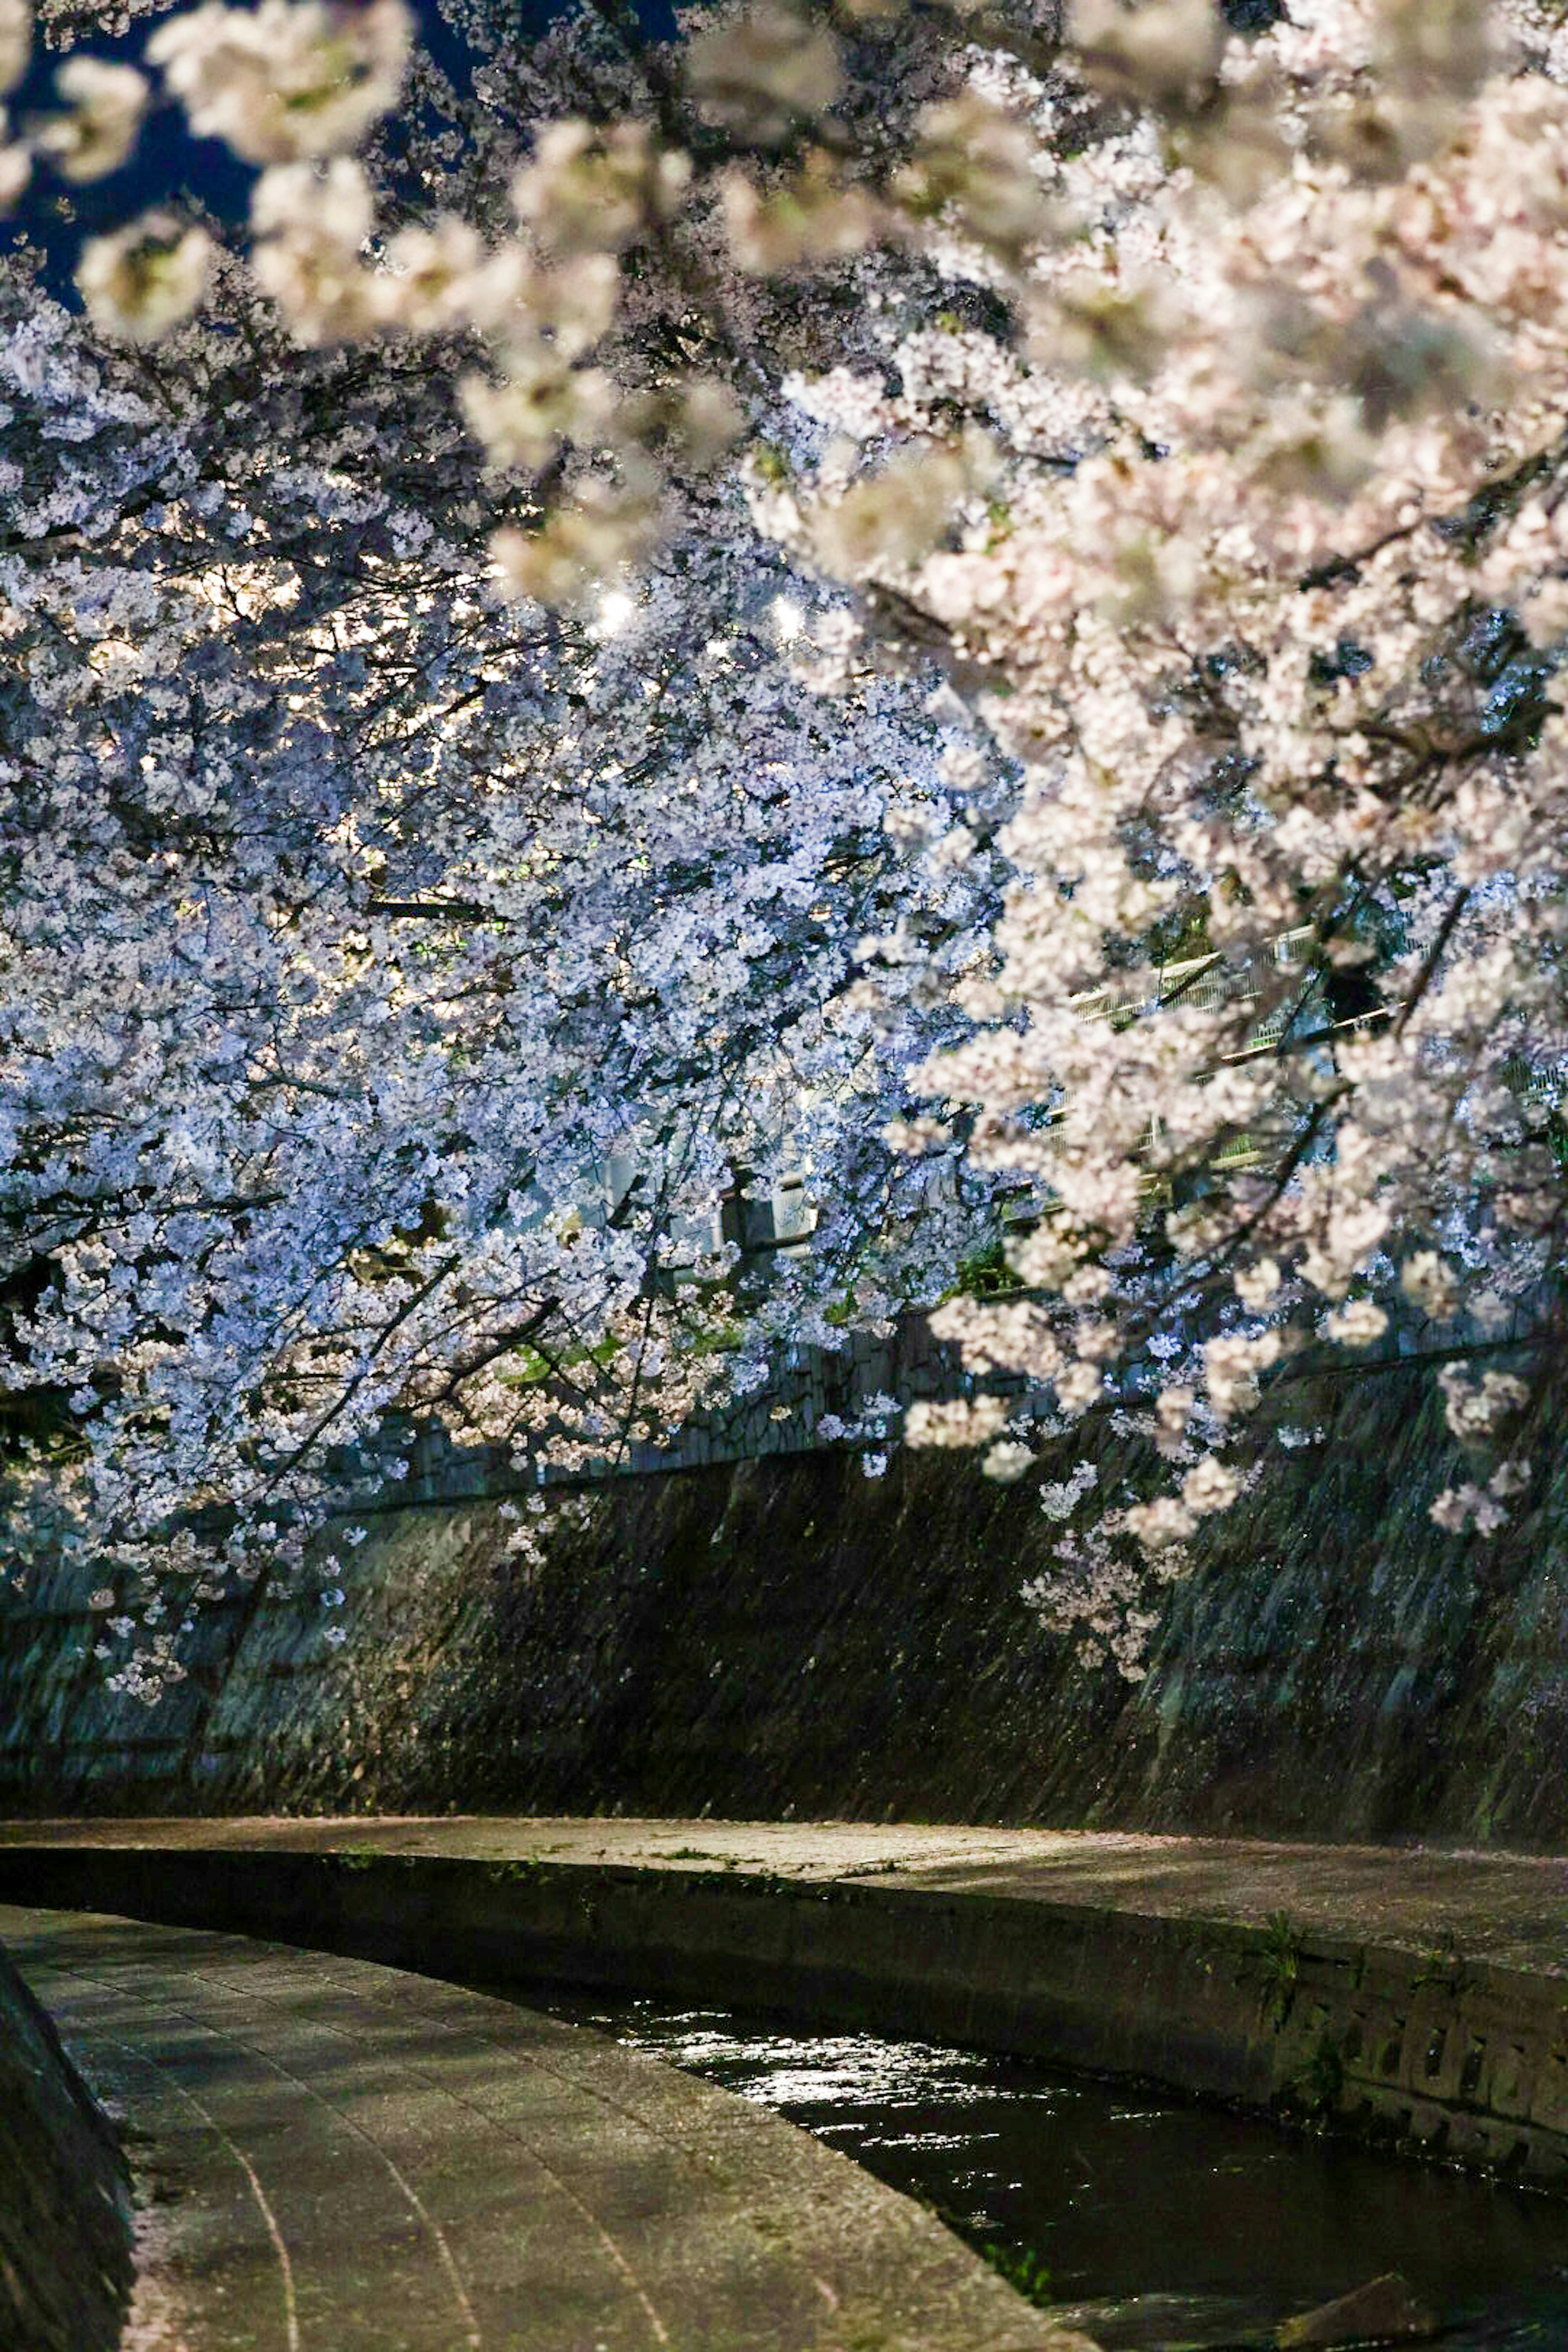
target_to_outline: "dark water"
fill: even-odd
[[[1396,2269],[1445,2324],[1442,2345],[1462,2352],[1568,2352],[1568,2204],[1436,2167],[1385,2158],[1175,2101],[1170,2095],[933,2045],[858,2034],[799,2033],[724,2011],[579,1997],[534,2002],[773,2108],[851,2157],[897,2189],[921,2197],[1003,2265],[1045,2265],[1051,2300],[1072,2306],[1107,2352],[1263,2343],[1281,2320]]]

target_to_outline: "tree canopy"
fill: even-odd
[[[237,1579],[296,1564],[355,1458],[422,1417],[562,1468],[602,1461],[766,1372],[773,1351],[926,1306],[976,1374],[1023,1374],[1064,1421],[1114,1401],[1161,1459],[1155,1482],[1070,1496],[1044,1614],[1136,1674],[1151,1592],[1258,1471],[1258,1400],[1304,1347],[1368,1351],[1427,1326],[1470,1472],[1432,1505],[1440,1528],[1492,1530],[1524,1487],[1563,1314],[1567,814],[1558,661],[1568,602],[1568,36],[1547,0],[765,0],[691,9],[666,40],[614,0],[522,32],[512,9],[453,0],[424,28],[395,0],[274,0],[155,12],[135,62],[94,54],[86,11],[0,0],[0,83],[21,84],[34,35],[66,50],[0,152],[0,189],[22,220],[1,279],[0,1114],[6,1507],[13,1575],[62,1542],[99,1563],[129,1631],[111,1670],[149,1697],[178,1671],[181,1614]],[[123,172],[166,108],[252,173],[243,222],[181,196],[79,240],[73,297],[49,288],[75,186]],[[809,1244],[749,1267],[713,1222],[723,1196],[801,1173],[816,1213]],[[981,1445],[991,1475],[1028,1475],[1031,1427],[1009,1393],[912,1410],[911,1440]],[[953,1287],[960,1261],[991,1246],[998,1282]]]

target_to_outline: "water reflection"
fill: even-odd
[[[794,2032],[723,2011],[581,1998],[541,2003],[783,2114],[862,2163],[889,2185],[935,2204],[962,2232],[1011,2263],[1044,2263],[1053,2296],[1073,2308],[1108,2352],[1169,2352],[1267,2341],[1281,2319],[1397,2269],[1445,2322],[1448,2352],[1564,2352],[1568,2345],[1568,2205],[1434,2166],[1404,2163],[1117,2084],[918,2042]]]

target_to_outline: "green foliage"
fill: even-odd
[[[1301,1935],[1284,1911],[1278,1911],[1268,1920],[1259,1947],[1250,1961],[1260,1985],[1260,2018],[1272,2032],[1280,2032],[1289,2018],[1299,1987],[1302,1946]]]
[[[1325,2029],[1291,2080],[1288,2089],[1292,2103],[1312,2116],[1334,2113],[1341,2101],[1344,2078],[1344,2063],[1342,2050],[1331,2033]]]
[[[1060,2299],[1053,2292],[1049,2269],[1042,2255],[1035,2249],[1010,2245],[995,2240],[977,2240],[964,2218],[942,2203],[928,2201],[928,2209],[943,2226],[966,2242],[1020,2296],[1038,2308],[1048,2308]]]
[[[1006,1259],[1005,1244],[998,1236],[959,1262],[949,1294],[981,1298],[1000,1295],[1021,1287]]]
[[[978,2250],[984,2259],[1020,2296],[1037,2308],[1047,2308],[1058,2299],[1052,2291],[1050,2272],[1042,2256],[1033,2248],[1012,2248],[994,2242],[983,2243]]]
[[[1159,964],[1180,963],[1214,952],[1209,929],[1209,908],[1206,901],[1184,900],[1152,925],[1148,941],[1150,961]]]
[[[520,1369],[498,1375],[503,1385],[514,1387],[538,1386],[564,1369],[575,1368],[590,1360],[602,1370],[613,1363],[620,1352],[622,1342],[611,1334],[586,1348],[577,1343],[567,1344],[551,1357],[524,1343],[511,1351]]]
[[[716,1323],[696,1326],[689,1330],[685,1340],[686,1349],[692,1355],[700,1358],[731,1351],[740,1345],[744,1336],[743,1327],[736,1321],[721,1320]]]

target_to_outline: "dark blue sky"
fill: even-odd
[[[121,171],[87,186],[70,187],[40,163],[29,191],[1,235],[24,234],[47,253],[47,279],[58,292],[68,289],[80,236],[121,224],[150,206],[189,193],[225,220],[244,219],[254,173],[219,142],[188,137],[177,109],[163,105],[147,123],[132,159]],[[434,0],[411,0],[422,41],[454,81],[461,85],[470,69],[470,55],[442,17]],[[48,110],[58,52],[39,50],[26,82],[12,97],[13,119],[24,125],[29,116]],[[81,44],[94,55],[139,63],[145,40],[164,10],[138,19],[127,35]],[[535,32],[542,31],[570,0],[511,0],[512,21]],[[668,37],[674,29],[669,0],[640,0],[638,16],[656,37]]]

